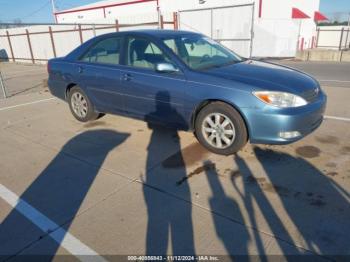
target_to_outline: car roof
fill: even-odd
[[[152,37],[156,39],[161,39],[169,37],[169,38],[178,36],[201,35],[201,34],[194,32],[179,30],[163,30],[148,29],[144,30],[138,30],[126,31],[110,33],[105,34],[92,38],[86,42],[81,46],[75,49],[65,57],[68,59],[74,59],[82,54],[91,44],[96,42],[106,37],[112,37],[121,36],[129,34],[142,36],[146,36]]]
[[[119,35],[130,34],[144,36],[149,36],[157,38],[161,38],[178,36],[185,35],[202,35],[199,33],[189,31],[179,30],[174,30],[154,29],[144,29],[142,30],[137,30],[125,31],[113,33],[105,34],[104,36],[108,35],[111,36],[115,36]]]

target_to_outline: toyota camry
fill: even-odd
[[[247,142],[265,144],[286,144],[294,142],[311,133],[322,123],[326,102],[326,96],[315,79],[309,75],[288,67],[241,57],[217,42],[201,34],[183,31],[157,30],[140,30],[107,34],[96,37],[86,42],[65,57],[52,59],[48,62],[49,80],[49,87],[52,94],[68,102],[71,111],[74,117],[81,122],[92,121],[107,113],[122,115],[193,132],[201,144],[214,153],[226,155],[233,154],[242,148]]]

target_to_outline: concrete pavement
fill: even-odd
[[[52,97],[47,93],[31,93],[0,101],[0,184],[24,201],[10,205],[9,195],[0,190],[0,260],[18,260],[24,255],[47,255],[43,259],[75,259],[67,255],[72,254],[82,259],[80,255],[93,251],[97,256],[92,259],[127,260],[113,255],[173,254],[244,255],[278,255],[282,258],[288,255],[307,254],[318,260],[323,261],[336,255],[349,256],[350,216],[349,204],[350,176],[350,122],[327,119],[316,132],[299,142],[286,146],[262,146],[248,145],[235,156],[224,157],[209,153],[198,144],[192,134],[174,131],[118,116],[107,116],[95,122],[84,124],[78,122],[72,117],[66,104]],[[350,110],[347,106],[350,98],[349,88],[329,86],[325,88],[330,100],[326,115],[350,118]],[[33,212],[43,216],[32,216]]]

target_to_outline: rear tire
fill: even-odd
[[[68,101],[71,112],[76,119],[81,122],[84,122],[93,121],[104,115],[95,111],[93,105],[86,94],[85,93],[79,86],[73,86],[69,91],[68,97]]]
[[[222,155],[230,155],[236,153],[246,145],[248,138],[247,128],[244,121],[239,113],[234,108],[227,104],[222,102],[213,102],[203,108],[196,117],[195,126],[195,131],[198,141],[211,152]]]

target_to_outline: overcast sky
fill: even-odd
[[[0,20],[3,22],[11,22],[15,19],[20,19],[24,22],[53,22],[52,12],[51,5],[49,0],[30,0],[32,1],[24,0],[0,0]],[[335,12],[343,12],[343,19],[347,19],[346,12],[349,13],[350,11],[350,0],[321,0],[321,5],[320,10],[326,14],[330,15]],[[56,4],[59,10],[69,9],[70,8],[90,3],[96,2],[96,0],[56,0]],[[299,0],[302,1],[310,1],[308,0]]]

